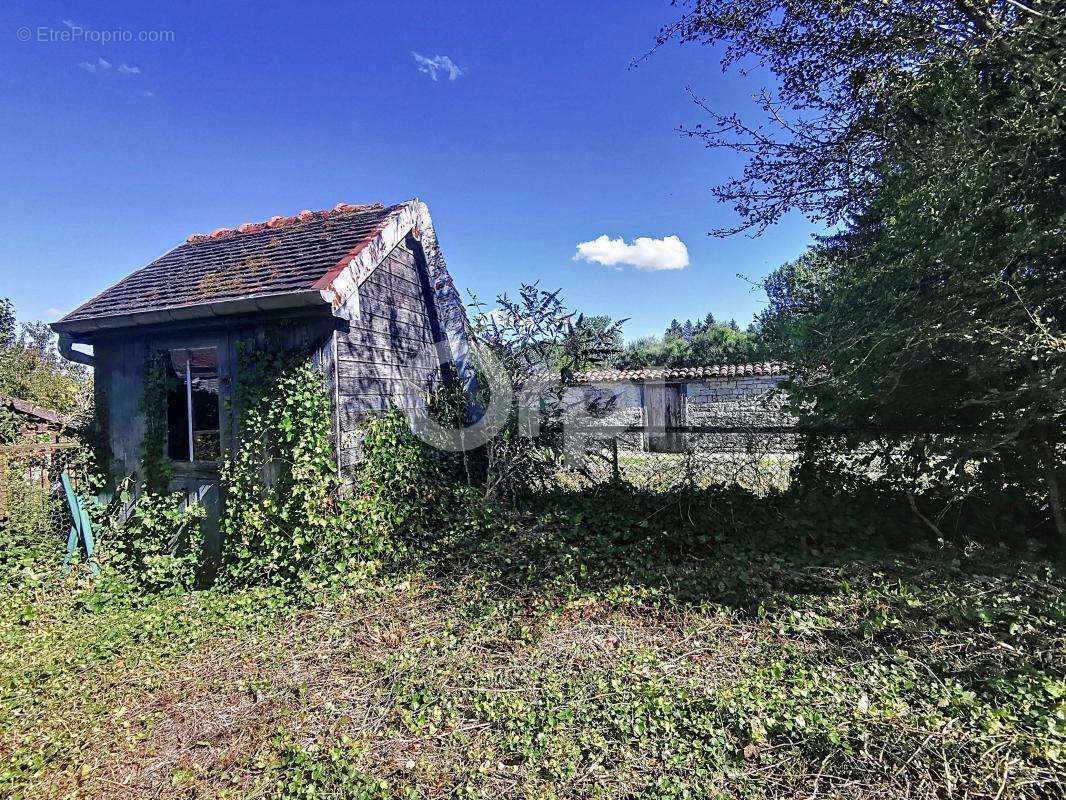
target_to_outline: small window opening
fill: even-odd
[[[217,348],[173,349],[169,354],[167,387],[168,455],[174,461],[217,461],[220,455],[219,390]]]

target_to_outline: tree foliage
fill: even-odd
[[[0,301],[0,395],[16,398],[61,412],[73,412],[87,402],[87,377],[83,368],[62,358],[56,349],[54,335],[44,322],[24,323],[19,331],[12,304],[7,299]]]
[[[1066,385],[1066,339],[1063,334],[1066,210],[1062,176],[1066,158],[1062,4],[939,0],[837,3],[788,1],[697,3],[664,36],[726,44],[726,67],[750,58],[772,70],[779,86],[763,95],[764,126],[715,113],[713,127],[692,132],[714,147],[731,147],[750,156],[742,176],[717,189],[718,198],[733,202],[742,219],[737,229],[761,230],[795,209],[839,229],[800,259],[780,267],[765,283],[771,306],[762,320],[769,342],[795,365],[795,397],[812,421],[936,430],[936,437],[893,442],[901,478],[918,487],[924,480],[958,487],[958,498],[976,491],[1008,497],[1010,505],[1043,509],[1066,537],[1061,495]]]
[[[1034,36],[1051,42],[1055,13],[1061,14],[1061,3],[1039,0],[1025,5],[1009,0],[857,0],[847,3],[824,0],[690,0],[679,20],[659,32],[659,45],[673,39],[724,46],[723,69],[760,65],[772,72],[776,85],[757,96],[765,116],[757,122],[698,100],[711,120],[687,131],[711,148],[729,148],[749,156],[743,174],[715,188],[717,199],[733,204],[741,222],[725,231],[764,230],[793,209],[830,224],[845,221],[865,209],[882,176],[883,158],[887,152],[915,148],[914,128],[927,123],[923,110],[906,100],[924,88],[929,70],[950,63],[981,67],[1004,57],[1004,52]]]
[[[746,331],[741,331],[735,320],[720,325],[710,312],[704,319],[681,323],[674,319],[661,338],[657,336],[644,337],[633,341],[611,359],[612,365],[624,369],[648,367],[669,367],[674,368],[751,362],[769,357],[769,352],[763,341],[757,326],[752,326]]]
[[[604,363],[621,349],[621,326],[626,320],[612,321],[608,316],[586,316],[568,308],[561,296],[561,290],[546,291],[535,282],[521,285],[515,297],[505,293],[496,298],[496,308],[490,311],[475,298],[472,304],[475,322],[474,333],[499,361],[514,384],[521,384],[532,375],[547,372],[560,373],[564,378],[576,371]]]

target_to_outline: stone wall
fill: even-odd
[[[703,378],[668,382],[680,385],[683,402],[683,425],[751,429],[743,432],[703,433],[686,434],[679,439],[690,450],[716,450],[726,452],[748,452],[760,448],[776,452],[792,448],[794,436],[789,433],[757,431],[763,428],[790,427],[795,420],[786,412],[787,396],[777,387],[787,376],[749,376],[732,378]],[[645,382],[636,381],[599,381],[567,389],[565,400],[575,424],[591,429],[645,425],[646,416],[643,407]],[[644,435],[635,433],[621,435],[619,444],[631,449],[644,449]]]
[[[753,376],[734,379],[704,379],[687,381],[684,385],[686,424],[696,426],[750,427],[755,428],[773,426],[791,425],[794,421],[782,410],[788,399],[783,392],[776,390],[783,377],[759,377]]]

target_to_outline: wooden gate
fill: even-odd
[[[645,449],[650,452],[676,453],[685,451],[685,443],[683,434],[673,430],[684,425],[684,399],[681,383],[656,383],[648,381],[643,387],[643,420],[645,428]]]

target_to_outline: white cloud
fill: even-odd
[[[449,81],[454,81],[464,73],[464,69],[454,63],[450,57],[445,55],[437,55],[431,58],[412,51],[413,56],[419,71],[427,75],[434,81],[438,81],[438,74],[446,74]]]
[[[622,265],[632,266],[639,270],[652,271],[682,269],[689,265],[689,254],[686,246],[677,235],[666,236],[660,239],[645,237],[639,237],[628,243],[621,237],[613,239],[604,234],[595,239],[579,243],[573,261],[582,260],[618,268]]]
[[[99,74],[109,74],[112,69],[112,63],[99,56],[95,61],[87,61],[79,62],[77,66],[87,72]],[[118,74],[125,75],[141,75],[141,69],[137,66],[128,64],[124,62],[115,69]]]
[[[104,73],[110,70],[112,64],[101,57],[100,57],[94,62],[80,62],[77,66],[89,72],[97,72]]]
[[[53,320],[57,320],[64,316],[66,312],[55,307],[50,307],[44,310],[43,315],[45,319]]]

